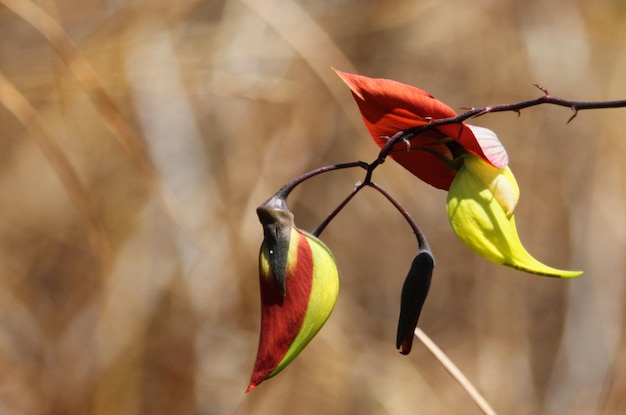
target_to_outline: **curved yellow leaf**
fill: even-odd
[[[447,202],[448,217],[455,233],[464,244],[481,256],[493,262],[535,274],[553,277],[569,278],[581,275],[581,271],[560,270],[546,265],[537,260],[529,254],[520,241],[517,231],[513,211],[520,191],[509,167],[497,170],[474,155],[467,155],[463,166],[457,174],[449,190]]]

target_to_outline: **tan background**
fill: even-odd
[[[256,350],[260,315],[256,263],[262,233],[253,209],[292,177],[324,164],[375,159],[376,152],[347,90],[329,68],[394,79],[422,87],[455,108],[513,102],[538,96],[531,82],[543,84],[554,95],[572,99],[599,100],[626,98],[626,6],[621,0],[575,1],[413,1],[223,0],[144,1],[0,0],[0,315],[0,414],[473,414],[479,410],[419,342],[409,356],[401,356],[393,347],[401,284],[417,247],[402,218],[378,195],[366,189],[322,235],[338,260],[343,280],[338,304],[326,327],[296,361],[280,375],[244,396]],[[569,110],[548,106],[482,117],[474,122],[495,130],[506,146],[523,193],[517,214],[521,237],[531,253],[552,266],[585,270],[584,276],[569,282],[534,276],[493,265],[469,252],[453,235],[445,214],[445,193],[421,183],[391,161],[376,171],[375,180],[393,192],[426,231],[438,261],[432,288],[421,318],[421,327],[445,350],[500,414],[619,414],[626,408],[625,284],[626,268],[626,109],[583,112],[568,126]],[[357,171],[327,174],[299,188],[289,200],[299,226],[311,230],[362,177]]]

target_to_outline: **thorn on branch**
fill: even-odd
[[[542,86],[537,83],[532,82],[534,83],[531,84],[543,92],[545,96],[549,96],[550,95],[548,90]]]
[[[392,136],[385,136],[387,135],[379,136],[379,137],[388,141],[392,141],[397,139],[405,134],[405,132],[406,131],[402,130],[400,131],[399,131]]]
[[[407,138],[402,138],[402,140],[406,145],[406,151],[409,152],[411,151],[411,143],[409,139]]]
[[[491,106],[488,106],[481,109],[478,109],[478,112],[476,114],[472,115],[472,118],[476,118],[491,112],[492,108]],[[473,108],[469,111],[472,111],[477,110],[476,108]]]
[[[571,109],[573,112],[572,116],[570,117],[566,123],[567,124],[568,124],[577,116],[578,112],[577,108],[575,106],[571,106]]]

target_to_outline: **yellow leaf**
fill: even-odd
[[[513,213],[519,194],[519,189],[511,171],[507,166],[503,169],[496,169],[474,155],[468,154],[462,167],[457,174],[449,190],[447,202],[448,217],[455,233],[464,244],[481,256],[493,262],[535,274],[553,277],[568,278],[580,275],[581,271],[560,270],[546,265],[537,260],[529,254],[520,241],[517,231]]]

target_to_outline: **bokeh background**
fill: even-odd
[[[626,99],[626,4],[621,0],[573,1],[419,0],[212,0],[152,1],[0,0],[0,414],[118,414],[473,414],[481,411],[417,340],[410,356],[401,356],[394,347],[401,284],[416,250],[415,240],[401,216],[377,193],[364,189],[323,233],[341,269],[341,292],[336,309],[321,333],[288,369],[245,395],[256,351],[260,313],[256,258],[263,234],[254,209],[289,179],[319,166],[356,160],[373,161],[377,152],[344,85],[329,68],[397,80],[419,86],[455,108],[513,102],[539,96],[532,82],[545,86],[554,96],[582,100]],[[515,113],[492,114],[473,121],[496,131],[507,148],[523,194],[516,215],[521,237],[531,253],[550,265],[586,271],[580,278],[568,281],[540,277],[497,266],[474,255],[455,238],[446,220],[445,193],[429,187],[390,161],[376,171],[375,180],[396,196],[426,232],[438,261],[433,282],[419,325],[459,366],[499,414],[620,414],[626,410],[626,336],[624,291],[626,272],[626,109],[583,111],[568,125],[569,109],[544,105]],[[359,171],[341,171],[317,178],[296,189],[289,201],[299,227],[311,230],[363,178]]]

